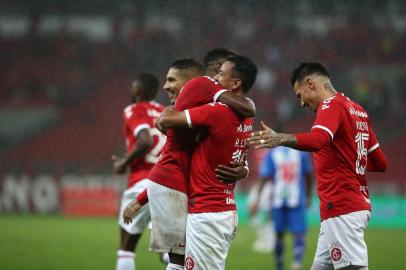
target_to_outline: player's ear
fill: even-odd
[[[237,88],[242,87],[242,80],[238,78],[236,79],[235,80],[233,85],[233,89],[239,89]]]
[[[315,88],[314,80],[310,79],[312,78],[307,78],[306,81],[306,85],[310,90],[314,90]]]

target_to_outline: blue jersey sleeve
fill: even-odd
[[[260,177],[264,179],[266,179],[273,178],[275,173],[275,167],[272,156],[272,151],[268,151],[264,157],[260,167]]]
[[[302,162],[301,161],[302,167],[302,172],[305,174],[309,174],[313,172],[313,166],[310,154],[306,152],[301,152],[301,156]]]

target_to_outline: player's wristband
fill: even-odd
[[[136,197],[138,198],[136,198],[139,204],[142,205],[146,205],[144,204],[148,203],[149,199],[148,198],[147,189],[145,189]]]

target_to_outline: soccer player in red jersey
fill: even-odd
[[[186,216],[187,212],[186,181],[188,177],[190,157],[194,144],[196,133],[168,129],[167,134],[168,139],[159,161],[150,173],[148,178],[152,180],[147,186],[152,223],[152,235],[150,243],[150,250],[158,252],[169,252],[170,260],[167,269],[183,269],[185,240]],[[200,75],[201,65],[190,59],[182,59],[174,62],[168,72],[167,81],[164,87],[170,94],[170,98],[176,99],[175,109],[179,111],[205,104],[217,99],[227,104],[244,116],[246,111],[252,115],[256,112],[251,101],[238,96],[227,90],[210,77],[201,76],[191,80],[182,87],[181,82],[186,82],[185,76],[191,77],[190,74]]]
[[[234,113],[226,104],[216,102],[180,111],[167,108],[157,122],[167,128],[199,128],[199,142],[193,152],[190,167],[188,187],[188,209],[186,233],[186,252],[185,269],[224,269],[226,257],[237,227],[237,215],[234,194],[235,181],[227,183],[216,178],[215,168],[219,164],[228,165],[230,161],[239,162],[246,161],[248,150],[247,136],[252,130],[252,118],[244,118]],[[257,69],[254,63],[244,56],[233,56],[228,58],[221,68],[220,72],[215,77],[221,85],[231,90],[237,95],[242,96],[250,89],[256,78]]]
[[[154,76],[150,74],[140,74],[132,84],[131,93],[133,103],[125,108],[123,112],[124,130],[127,148],[127,154],[123,157],[113,156],[113,166],[116,173],[120,174],[124,174],[128,166],[130,169],[130,173],[128,177],[128,185],[122,197],[121,205],[119,214],[120,240],[116,270],[135,270],[135,248],[144,229],[148,224],[151,218],[148,206],[142,208],[132,224],[125,224],[123,217],[123,211],[132,200],[136,196],[146,188],[148,180],[146,179],[151,169],[157,161],[166,140],[165,136],[155,128],[155,121],[163,110],[163,106],[153,101],[157,93],[159,85],[159,80]]]
[[[365,175],[366,171],[385,171],[387,167],[387,161],[380,147],[367,112],[359,105],[334,89],[331,83],[329,74],[325,67],[318,63],[303,63],[292,72],[291,83],[296,95],[300,99],[302,107],[308,107],[317,113],[311,132],[294,134],[277,133],[262,123],[264,130],[253,133],[249,140],[257,149],[275,147],[281,145],[301,150],[315,152],[314,157],[317,180],[317,189],[320,202],[321,226],[317,249],[311,270],[338,269],[368,269],[368,261],[367,248],[364,238],[364,231],[369,221],[371,208],[367,183]]]

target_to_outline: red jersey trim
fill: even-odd
[[[142,129],[149,129],[150,127],[150,125],[146,123],[144,123],[139,125],[134,129],[133,133],[136,138],[138,134]]]
[[[223,89],[221,90],[219,90],[213,97],[213,101],[216,102],[219,97],[225,92],[229,91],[231,90]]]
[[[370,148],[369,148],[367,152],[368,152],[368,154],[372,152],[378,148],[380,146],[378,142],[377,144],[376,144]]]
[[[189,110],[185,110],[184,112],[186,117],[187,123],[189,128],[192,128],[193,127],[190,114]]]
[[[332,131],[326,127],[321,125],[316,125],[312,127],[312,129],[317,128],[324,130],[328,132],[332,139],[334,139],[334,135]]]

